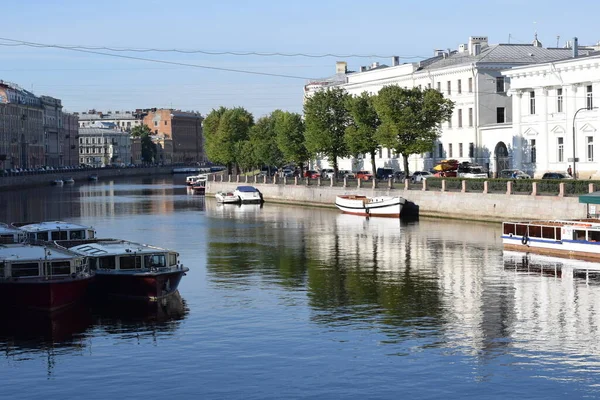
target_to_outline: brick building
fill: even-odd
[[[79,149],[78,132],[79,128],[77,114],[62,113],[62,127],[60,133],[61,137],[65,139],[62,144],[62,155],[63,165],[72,166],[79,165]]]

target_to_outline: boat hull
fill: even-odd
[[[515,236],[503,235],[503,248],[506,250],[544,255],[572,259],[577,259],[587,261],[600,261],[600,243],[579,243],[576,241],[565,240],[559,241],[528,238],[525,242],[522,236],[513,235]]]
[[[336,196],[336,205],[343,213],[362,216],[375,217],[400,218],[401,212],[406,199],[399,197],[381,197],[369,198],[362,196]]]
[[[14,308],[31,310],[35,310],[52,312],[73,304],[81,300],[86,296],[88,288],[95,277],[91,276],[86,277],[42,280],[36,279],[37,280],[16,279],[9,281],[0,282],[0,302]]]
[[[241,201],[239,197],[232,194],[228,194],[219,192],[215,194],[216,201],[219,203],[226,204],[239,204],[242,202]]]
[[[187,268],[163,272],[137,272],[131,273],[107,272],[97,271],[96,278],[93,287],[94,293],[99,296],[116,297],[153,301],[166,297],[176,292],[181,279],[189,269]]]
[[[192,189],[193,193],[199,195],[205,195],[205,190],[207,189],[203,186],[193,186]]]

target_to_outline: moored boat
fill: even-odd
[[[20,229],[7,225],[9,224],[0,223],[0,243],[18,243],[24,241],[26,237],[26,233]]]
[[[600,220],[595,218],[587,218],[583,219],[563,220],[545,220],[522,222],[503,222],[502,240],[504,249],[508,250],[584,260],[600,261]]]
[[[98,175],[96,174],[90,174],[88,177],[88,181],[97,181],[98,179]]]
[[[215,195],[216,200],[218,203],[227,204],[240,204],[241,202],[240,198],[233,192],[217,192]]]
[[[207,181],[207,175],[205,174],[199,174],[197,175],[187,176],[186,179],[186,185],[191,186],[195,184],[197,182],[201,180]]]
[[[239,198],[241,204],[260,203],[264,202],[262,194],[258,189],[252,186],[239,186],[234,190],[233,194]]]
[[[74,179],[71,177],[66,177],[68,178],[63,178],[63,183],[66,184],[74,184]]]
[[[370,197],[358,195],[344,195],[336,197],[335,205],[344,213],[363,216],[399,218],[403,207],[406,201],[404,198],[400,197],[383,196],[377,197]]]
[[[191,186],[191,188],[194,194],[204,195],[206,190],[206,184],[208,180],[208,176],[206,174],[202,174],[195,177],[193,178],[195,178]]]
[[[13,222],[11,226],[19,229],[25,233],[28,239],[45,241],[62,240],[87,239],[91,239],[95,237],[95,231],[93,227],[61,221],[47,221],[43,222]]]
[[[0,249],[0,301],[2,305],[22,309],[31,309],[45,311],[54,311],[76,302],[84,298],[88,287],[94,276],[89,270],[85,257],[59,247],[48,244],[44,245],[20,244],[1,244]]]
[[[55,180],[51,181],[51,184],[55,186],[63,186],[64,182],[62,179],[53,179]]]
[[[154,301],[170,295],[176,291],[181,279],[189,269],[180,264],[177,252],[170,250],[138,243],[115,239],[92,239],[84,240],[57,241],[56,244],[77,254],[88,257],[90,268],[96,275],[94,290],[96,294],[111,297],[127,298]]]

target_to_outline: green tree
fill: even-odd
[[[245,140],[238,143],[238,147],[237,152],[239,155],[238,160],[238,164],[242,171],[248,171],[256,167],[259,163],[255,156],[253,144],[250,140]]]
[[[412,154],[417,154],[431,151],[440,134],[440,124],[450,118],[453,112],[454,104],[450,99],[445,99],[439,91],[432,89],[423,89],[418,88],[406,89],[393,85],[381,89],[374,101],[374,105],[381,122],[377,136],[379,142],[386,147],[394,149],[396,153],[403,156],[405,176],[409,176],[408,157]]]
[[[276,110],[271,114],[274,121],[274,128],[277,144],[283,156],[284,162],[289,163],[293,163],[299,167],[302,172],[303,167],[303,163],[309,159],[309,154],[305,144],[305,126],[300,114]]]
[[[329,161],[333,163],[333,167],[336,177],[338,170],[338,157],[346,157],[350,155],[345,139],[345,131],[351,122],[351,117],[346,107],[346,103],[349,96],[345,90],[338,88],[334,88],[317,92],[307,100],[304,106],[305,123],[306,127],[305,136],[305,144],[308,151],[311,155],[321,154],[327,157]]]
[[[272,166],[281,166],[283,162],[283,155],[277,145],[276,136],[274,128],[274,119],[272,115],[264,117],[261,117],[250,130],[250,140],[252,144],[255,159],[258,160],[261,165]]]
[[[374,177],[376,174],[375,153],[379,148],[379,144],[377,136],[377,131],[381,123],[374,106],[374,100],[376,96],[371,95],[367,92],[363,92],[360,96],[354,97],[350,97],[347,102],[347,107],[352,119],[352,123],[346,129],[346,142],[350,153],[355,154],[370,153],[371,159],[371,168]]]
[[[139,137],[141,144],[141,157],[143,162],[147,163],[151,163],[156,160],[157,152],[157,146],[152,140],[150,136],[152,133],[151,129],[147,125],[143,124],[134,127],[131,131],[131,135],[134,137]]]

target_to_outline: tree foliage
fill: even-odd
[[[309,159],[309,154],[305,144],[305,126],[300,114],[282,111],[276,109],[272,114],[277,145],[281,152],[285,163],[293,163],[302,168],[302,164]]]
[[[408,157],[413,154],[417,154],[431,151],[440,134],[440,124],[450,118],[455,104],[450,99],[445,99],[441,93],[433,89],[427,89],[423,90],[419,88],[405,89],[395,85],[383,87],[379,92],[374,102],[375,109],[381,120],[381,125],[378,130],[377,139],[383,146],[393,149],[403,156],[405,174],[409,177]]]
[[[217,110],[212,110],[207,116],[204,122],[204,127],[205,145],[208,158],[213,162],[227,165],[229,174],[232,168],[242,156],[242,146],[238,144],[249,139],[249,132],[254,123],[252,114],[243,108],[239,107],[231,109],[222,107]]]
[[[157,146],[152,140],[150,136],[152,133],[151,129],[147,125],[143,124],[135,127],[131,130],[131,135],[134,137],[139,137],[141,145],[141,157],[143,162],[147,163],[151,163],[156,161],[157,153]]]
[[[317,92],[313,96],[308,99],[304,105],[304,111],[306,128],[305,135],[305,144],[308,151],[313,156],[319,154],[326,156],[333,165],[336,176],[338,171],[338,157],[346,157],[350,155],[345,139],[345,130],[350,124],[351,118],[346,106],[349,96],[345,90],[338,88],[334,88]]]
[[[374,177],[376,173],[375,155],[379,147],[379,143],[377,139],[377,131],[380,125],[380,119],[374,107],[374,100],[376,96],[371,95],[367,92],[363,92],[360,96],[349,98],[346,104],[348,110],[352,118],[352,122],[346,129],[346,142],[350,153],[355,155],[365,153],[370,153],[371,159],[371,166]]]
[[[249,132],[255,159],[259,160],[259,164],[270,166],[281,166],[283,162],[283,155],[277,145],[276,137],[274,127],[274,119],[272,115],[260,118]]]

